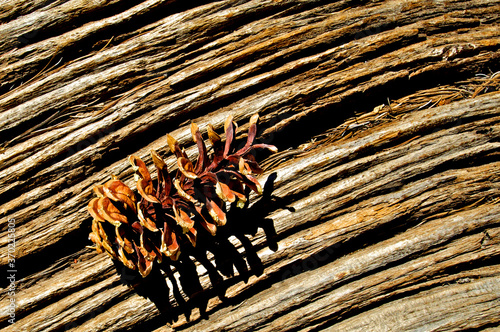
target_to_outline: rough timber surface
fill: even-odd
[[[8,281],[4,275],[0,282],[0,329],[7,331],[367,331],[496,330],[500,324],[500,15],[500,1],[244,1],[230,0],[182,3],[174,0],[92,1],[6,0],[0,6],[0,264],[6,272],[8,259],[8,219],[16,221],[16,323],[8,323]],[[252,197],[253,204],[242,214],[231,210],[228,224],[213,238],[206,236],[197,247],[182,253],[179,263],[163,265],[163,271],[143,281],[87,247],[91,221],[86,209],[94,184],[102,184],[114,175],[134,187],[127,156],[137,154],[151,167],[150,149],[156,149],[174,169],[174,160],[167,151],[166,132],[177,138],[190,156],[196,153],[189,127],[194,120],[205,134],[209,122],[221,133],[224,121],[231,113],[244,133],[250,116],[259,113],[259,140],[278,146],[277,155],[260,154],[265,172],[259,179],[270,188],[262,197]]]

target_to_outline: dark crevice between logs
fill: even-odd
[[[450,284],[450,281],[442,282],[438,282],[435,284],[423,285],[414,289],[402,290],[400,288],[398,293],[387,296],[367,305],[348,308],[339,312],[335,316],[331,316],[324,320],[318,321],[319,324],[317,328],[316,328],[311,331],[321,331],[326,328],[347,319],[368,311],[379,308],[383,305],[395,301],[407,298],[438,287],[445,287]],[[428,276],[425,281],[436,279],[437,280],[442,277],[457,274],[456,279],[453,281],[458,284],[463,277],[464,271],[470,272],[472,279],[474,276],[474,270],[480,268],[484,268],[488,266],[493,266],[497,265],[498,257],[492,256],[482,260],[478,260],[449,267],[448,269],[442,271],[436,272],[436,275]],[[371,271],[370,274],[374,274],[383,271],[384,269]],[[417,286],[413,284],[406,287]]]
[[[93,319],[100,314],[111,308],[115,305],[120,303],[124,301],[129,294],[127,292],[126,294],[122,294],[105,303],[101,303],[98,308],[90,311],[74,320],[70,323],[68,323],[63,326],[59,328],[53,329],[51,331],[59,332],[60,331],[66,331],[72,328],[75,328],[81,325],[85,322]],[[112,288],[117,286],[120,282],[115,282],[108,286],[108,288]]]
[[[56,2],[63,2],[63,0],[45,0],[37,2],[32,2],[24,1],[28,5],[23,6],[18,3],[14,6],[2,8],[1,11],[2,16],[0,19],[0,23],[5,23],[9,21],[12,21],[23,15],[27,15],[41,8],[46,7]],[[10,15],[6,15],[8,11]]]
[[[16,197],[37,187],[38,186],[42,186],[57,180],[60,178],[61,174],[67,174],[71,171],[83,165],[71,165],[69,164],[58,168],[44,177],[37,176],[39,168],[31,171],[26,174],[24,178],[32,178],[32,181],[25,181],[7,191],[0,193],[0,204],[8,203],[13,197]],[[66,185],[69,187],[85,178],[85,173],[89,173],[90,169],[83,172],[73,172],[72,176],[67,178]],[[57,162],[51,162],[43,164],[39,164],[40,168],[45,169],[55,164]],[[89,162],[84,164],[95,166],[91,162],[91,157],[84,159]],[[47,196],[60,189],[56,188],[45,194]],[[8,212],[12,214],[16,213],[19,210],[17,209]],[[61,154],[67,156],[65,150]],[[19,206],[21,209],[25,206]],[[19,224],[24,223],[22,220]]]
[[[401,221],[398,226],[396,219],[390,222],[395,225],[395,227],[388,224],[383,226],[376,230],[370,231],[354,239],[350,239],[342,244],[338,243],[325,249],[321,252],[306,259],[297,261],[288,265],[283,273],[284,279],[291,277],[298,276],[304,272],[313,270],[332,262],[339,258],[357,250],[368,247],[392,238],[396,235],[413,227],[420,223],[419,219],[412,220],[408,218],[405,223],[405,217],[402,217],[397,220]],[[403,291],[399,293],[365,306],[359,307],[355,310],[352,308],[337,313],[334,317],[330,317],[326,320],[322,319],[318,321],[320,328],[313,331],[318,331],[325,327],[330,326],[340,321],[378,307],[386,303],[401,299],[435,287],[437,285],[428,285],[412,290]],[[458,238],[454,237],[424,252],[415,253],[400,260],[391,262],[383,266],[348,280],[342,280],[335,284],[333,288],[338,288],[351,283],[357,280],[362,280],[367,274],[371,275],[391,269],[389,268],[400,266],[402,262],[419,258],[445,247]],[[471,262],[463,263],[451,266],[444,270],[436,272],[436,274],[427,278],[438,279],[442,276],[457,274],[462,271],[469,271],[491,265],[492,266],[497,264],[497,259],[491,256],[486,259],[479,259]],[[313,295],[318,298],[329,293],[332,289],[324,289],[320,292]],[[492,227],[491,224],[474,230],[474,235]],[[280,312],[280,316],[287,312],[292,312],[295,308],[291,308],[284,312]],[[279,282],[279,280],[275,280],[272,284]],[[457,277],[457,281],[462,277]]]
[[[176,90],[186,90],[213,79],[216,79],[254,61],[270,56],[276,52],[272,46],[271,49],[264,48],[259,50],[244,58],[240,58],[236,61],[232,61],[230,66],[212,69],[192,78],[172,84],[171,87]],[[249,74],[244,74],[237,79],[241,80],[256,76],[269,71],[292,61],[297,60],[323,52],[331,48],[353,39],[353,35],[346,35],[306,48],[272,61],[269,63],[265,64]],[[257,85],[251,87],[256,90],[271,86],[314,68],[318,64],[310,64],[294,69],[293,71],[280,73],[278,76]],[[195,59],[199,52],[190,53],[188,58],[181,58],[175,62],[181,64],[186,61]],[[199,46],[195,44],[186,50],[181,50],[184,52],[197,49]],[[245,22],[234,28],[238,28],[251,21]],[[393,50],[397,50],[397,45],[391,45]],[[251,92],[244,95],[251,95]],[[344,7],[339,8],[341,11]],[[258,18],[263,20],[263,17]],[[171,64],[170,67],[175,67]],[[224,31],[218,31],[219,33]],[[296,7],[291,8],[296,9]]]
[[[173,69],[178,65],[182,65],[185,61],[195,60],[198,55],[208,50],[198,51],[201,45],[205,45],[222,36],[226,36],[224,33],[235,31],[245,25],[277,14],[291,8],[302,7],[284,3],[277,7],[262,7],[256,12],[246,13],[237,17],[233,17],[222,25],[216,25],[203,32],[201,35],[197,35],[198,43],[191,43],[187,49],[182,48],[171,54],[171,58],[177,55],[177,51],[186,54],[173,63],[168,66]],[[242,58],[237,61],[232,61],[231,66],[213,69],[185,80],[172,84],[170,87],[176,91],[186,90],[208,81],[215,79],[253,61],[271,54],[275,51],[273,50],[262,49],[253,53],[248,57]],[[168,71],[164,73],[168,75],[174,74]],[[318,6],[321,4],[315,3],[314,6]]]
[[[287,54],[282,58],[277,59],[265,64],[249,74],[244,74],[237,79],[241,80],[259,75],[269,71],[290,62],[318,54],[332,48],[352,40],[355,36],[359,36],[360,32],[356,31],[349,35],[340,36],[334,39],[326,41],[298,51],[291,54]],[[221,68],[213,69],[198,76],[170,85],[175,90],[184,90],[196,87],[198,85],[217,78],[251,62],[273,54],[273,50],[262,49],[258,52],[254,53],[238,62],[233,61],[230,67],[225,66]],[[290,71],[282,73],[246,89],[238,92],[238,95],[251,95],[258,91],[265,89],[309,71],[317,66],[317,62],[301,66]],[[402,47],[422,40],[422,37],[415,36],[408,40],[403,40],[390,44],[386,44],[379,48],[371,52],[363,54],[356,62],[362,62],[398,49]],[[393,29],[396,25],[384,24],[380,25],[375,25],[367,27],[362,31],[372,31],[369,29],[381,29],[381,26],[385,30]],[[334,69],[340,71],[352,65],[351,61],[347,59]],[[236,101],[242,98],[240,96],[226,97],[224,98]],[[178,60],[179,64],[187,60],[183,58]],[[189,58],[195,58],[196,54],[192,54]],[[197,49],[197,44],[192,46]]]
[[[322,42],[289,55],[285,55],[281,60],[289,62],[324,52],[331,48],[339,46],[353,40],[360,39],[381,33],[401,26],[401,24],[397,24],[393,22],[382,22],[378,21],[371,24],[366,25],[341,36]],[[385,44],[378,48],[370,52],[361,54],[361,57],[356,59],[356,63],[370,60],[412,44],[419,42],[434,34],[443,33],[463,28],[470,28],[479,26],[479,21],[463,21],[453,25],[447,25],[436,27],[429,31],[424,31],[420,35],[410,36],[410,39],[398,40],[393,43]],[[304,73],[317,64],[310,64],[287,74],[281,81],[285,80],[289,77]],[[269,64],[268,63],[251,74],[256,75],[266,72],[276,67],[277,59]],[[337,72],[342,70],[352,65],[351,59],[345,59],[338,67],[334,67]],[[405,23],[405,26],[416,23],[412,20]],[[262,57],[262,54],[257,54],[256,57]],[[226,72],[216,73],[220,75]]]
[[[417,175],[405,179],[401,183],[401,185],[411,185],[411,183],[431,177],[432,175],[441,173],[446,171],[453,170],[457,170],[464,169],[477,166],[485,165],[496,162],[500,161],[500,156],[491,154],[492,151],[488,150],[489,151],[482,151],[479,153],[460,160],[449,160],[444,162],[437,165],[433,168],[429,168],[426,172],[422,172]]]
[[[35,127],[41,123],[51,119],[49,118],[58,112],[54,112],[53,114],[41,114],[19,124],[14,127],[4,130],[0,130],[0,148],[6,148],[16,143],[24,141],[25,140],[21,137],[26,134]]]
[[[284,71],[270,78],[246,88],[230,95],[226,95],[216,100],[212,101],[210,105],[215,109],[227,107],[233,103],[238,102],[243,96],[254,95],[267,89],[278,86],[283,86],[283,82],[293,79],[298,76],[306,73],[317,67],[318,63],[311,63],[306,65],[300,66],[289,71]],[[319,44],[313,47],[307,48],[291,55],[287,55],[283,58],[274,60],[270,63],[264,65],[248,75],[243,75],[237,79],[242,80],[250,77],[254,77],[283,65],[278,60],[289,62],[297,60],[323,52],[334,46],[342,44],[340,40],[334,40],[327,43]],[[175,90],[179,90],[193,88],[198,85],[213,80],[238,68],[233,65],[229,68],[216,69],[204,73],[200,76],[194,77],[186,81],[183,81],[171,86]],[[355,61],[361,62],[375,57],[386,52],[395,50],[409,43],[418,41],[420,39],[411,39],[397,42],[363,55],[363,56]],[[349,60],[334,69],[339,71],[353,65]],[[245,65],[253,60],[245,57],[245,62],[238,65]],[[252,54],[256,59],[261,57],[263,54]],[[363,82],[365,78],[360,78],[359,82]],[[287,117],[285,114],[280,117]],[[358,82],[352,82],[354,85]],[[321,94],[320,90],[317,94]],[[313,95],[310,99],[314,99]]]
[[[32,255],[22,257],[16,260],[17,273],[16,276],[19,281],[20,289],[27,287],[23,283],[25,279],[42,271],[50,271],[39,280],[28,280],[31,285],[43,279],[49,279],[51,275],[68,268],[72,268],[71,264],[73,260],[77,260],[79,255],[86,255],[91,249],[80,249],[83,247],[75,245],[73,248],[72,244],[79,242],[86,238],[81,234],[76,234],[78,235],[64,238],[54,245]],[[53,294],[48,298],[38,302],[22,310],[16,310],[16,319],[21,319],[44,307],[51,305],[66,297],[71,293],[77,292],[93,285],[107,278],[111,273],[113,269],[109,269],[106,273],[94,276],[63,293],[55,295]],[[95,313],[90,312],[88,317],[81,317],[82,320],[90,319],[94,317],[96,313],[101,312],[124,299],[122,295],[117,298],[112,300],[112,304],[107,304],[101,308],[97,309]],[[6,320],[0,323],[0,329],[10,325]],[[54,260],[48,261],[42,257],[50,257]],[[60,266],[54,268],[54,262]],[[1,288],[7,287],[2,282]],[[107,287],[113,287],[117,285],[116,283]],[[67,255],[68,251],[74,254]]]
[[[433,215],[425,216],[419,215],[415,213],[417,211],[409,211],[406,215],[395,218],[388,223],[380,226],[376,229],[364,233],[356,237],[340,243],[337,243],[324,249],[319,253],[305,259],[296,261],[281,269],[278,274],[281,274],[283,279],[295,276],[301,273],[318,268],[334,261],[339,258],[357,250],[382,242],[407,231],[417,226],[429,218]],[[472,204],[476,203],[477,199],[466,197],[461,198],[449,203],[446,209],[450,210],[450,214],[457,210],[468,207]],[[279,234],[277,240],[286,239],[291,235],[310,228],[312,225],[307,223],[288,231]],[[402,262],[398,261],[380,268],[382,270],[386,269],[391,266],[397,266]],[[325,218],[332,218],[326,215],[325,217],[319,217],[315,223],[326,222]],[[349,204],[349,206],[354,206],[368,197],[364,197]],[[420,257],[420,253],[413,256],[404,258],[410,260],[413,258]],[[383,193],[374,193],[373,196],[382,197]],[[275,279],[272,284],[279,281]],[[347,206],[342,206],[343,211]],[[451,238],[448,242],[455,240]],[[346,283],[353,281],[349,280]],[[339,283],[338,287],[342,286]]]
[[[33,267],[36,271],[33,273],[23,273],[22,278],[17,282],[16,287],[17,291],[23,290],[34,285],[38,282],[48,279],[53,275],[66,269],[71,267],[72,263],[91,251],[88,249],[84,249],[78,250],[70,249],[71,254],[65,256],[52,262],[48,268],[45,268],[41,265],[32,266],[30,260],[17,260],[23,267],[23,272],[25,267]],[[67,292],[62,294],[53,295],[49,298],[26,307],[21,310],[16,310],[16,317],[22,318],[27,316],[35,311],[40,309],[41,306],[47,306],[52,304],[67,296]],[[103,275],[95,279],[89,280],[84,283],[72,288],[68,291],[78,291],[102,280],[107,275]],[[2,321],[0,324],[0,329],[8,326],[7,321]],[[3,289],[6,285],[1,285]],[[41,260],[39,256],[37,260]]]
[[[435,82],[439,81],[441,85],[451,84],[465,80],[475,74],[470,72],[456,72],[449,70],[437,70],[424,77],[412,78],[410,83],[407,78],[398,78],[376,87],[371,87],[363,92],[357,92],[346,96],[339,101],[335,101],[315,109],[314,116],[302,117],[299,121],[291,122],[284,126],[280,126],[280,130],[274,133],[272,141],[267,137],[262,137],[278,147],[279,151],[283,151],[289,148],[293,148],[303,143],[303,137],[312,137],[320,135],[329,129],[338,126],[348,119],[373,110],[373,105],[386,104],[388,99],[393,100],[427,89],[435,87]],[[310,108],[316,100],[329,93],[331,88],[326,88],[321,90],[316,90],[314,94],[302,96],[302,100],[297,101]],[[274,126],[278,120],[284,120],[294,115],[294,111],[286,113],[280,113],[278,119],[273,118],[273,122],[268,124],[262,121],[260,127],[261,132]],[[363,82],[367,79],[363,78],[358,82],[352,82],[353,85]],[[407,139],[401,138],[400,144]],[[299,131],[300,135],[292,134]]]
[[[464,169],[472,167],[484,165],[500,161],[500,156],[496,155],[480,155],[465,159],[458,162],[454,161],[439,165],[431,171],[427,172],[425,176],[416,176],[405,182],[400,182],[381,187],[364,195],[359,195],[354,199],[349,200],[348,204],[345,204],[332,209],[322,215],[317,214],[314,223],[308,222],[281,233],[277,237],[277,241],[288,238],[291,235],[310,228],[312,226],[326,221],[351,209],[357,205],[373,197],[382,197],[385,195],[389,195],[399,190],[404,186],[408,186],[420,180],[428,178],[436,174],[440,174],[445,171],[451,169],[450,163],[452,163],[453,169]],[[361,235],[359,242],[367,244],[373,243],[387,239],[406,231],[411,228],[432,217],[432,215],[413,215],[414,211],[408,211],[408,215],[395,219],[389,224],[380,227],[376,230],[377,234]],[[464,196],[460,198],[450,202],[447,208],[451,211],[461,209],[477,202],[475,197]],[[493,186],[489,189],[491,192],[489,196],[495,197],[500,195],[493,195],[496,189]],[[353,248],[359,248],[354,244],[349,244],[348,247]],[[289,204],[288,196],[284,203]],[[305,193],[314,193],[309,190]]]
[[[462,328],[461,331],[464,332],[470,332],[489,331],[496,331],[498,328],[500,324],[499,324],[498,320],[495,322],[489,323],[485,323],[480,326],[482,327],[470,328]],[[492,330],[487,330],[490,329]]]
[[[104,38],[100,37],[101,40],[106,40],[114,36],[118,37],[115,42],[119,43],[136,35],[139,30],[146,27],[167,17],[175,14],[188,11],[193,8],[215,2],[215,0],[199,0],[190,2],[186,2],[175,0],[171,0],[156,6],[145,14],[135,17],[131,20],[122,23],[121,25],[113,27],[113,33],[109,34],[108,38]]]
[[[103,8],[77,15],[72,15],[70,22],[60,22],[55,26],[43,26],[36,30],[28,32],[24,35],[18,37],[18,42],[16,47],[21,47],[32,44],[60,35],[77,27],[82,26],[90,21],[97,21],[127,10],[144,1],[140,0],[132,0],[130,1],[119,1],[114,4],[106,6]]]
[[[91,230],[91,224],[90,219],[87,221],[83,221],[81,227],[75,231],[69,233],[64,236],[57,242],[51,246],[40,248],[38,251],[26,256],[19,256],[16,260],[16,266],[18,271],[16,275],[17,280],[20,280],[31,275],[49,268],[56,262],[68,256],[68,252],[74,253],[79,251],[87,245],[91,244],[87,237]],[[8,284],[8,280],[0,280],[0,287],[5,288]],[[51,259],[47,261],[46,257],[50,257]],[[6,268],[5,264],[2,268]]]
[[[498,265],[499,258],[497,253],[497,255],[490,255],[486,258],[482,258],[471,261],[466,262],[447,267],[447,268],[439,272],[439,275],[434,278],[436,278],[440,276],[459,275],[465,271],[472,271],[476,269],[483,268],[490,266]],[[477,228],[478,233],[482,232],[494,226],[496,226],[492,224],[478,229]],[[401,298],[406,297],[402,294]],[[463,277],[457,277],[458,280]]]
[[[271,136],[261,136],[264,142],[277,146],[280,152],[292,148],[294,148],[303,142],[302,137],[312,137],[322,134],[330,128],[336,127],[351,117],[371,111],[370,106],[387,103],[388,98],[394,100],[418,91],[434,87],[428,83],[433,82],[433,78],[428,77],[424,80],[415,80],[410,86],[403,78],[390,82],[379,89],[371,89],[362,94],[354,94],[333,105],[329,105],[317,110],[314,117],[308,117],[296,123],[292,123],[282,127]],[[464,125],[488,118],[485,116],[474,116],[466,119],[461,118],[447,123],[442,123],[438,126],[430,126],[418,132],[399,136],[393,140],[388,140],[376,147],[377,151],[387,150],[405,142],[409,139],[418,135],[424,136],[436,131],[449,129],[460,125]],[[326,184],[331,182],[330,177],[314,185],[307,191],[303,191],[295,195],[287,196],[287,202],[299,199],[321,188]],[[352,155],[344,160],[338,160],[338,164],[365,157],[373,154],[375,149],[369,148]],[[449,81],[443,83],[443,85],[456,83],[470,77],[470,73],[459,75],[448,75]],[[468,165],[453,161],[445,165],[454,168],[462,168]],[[263,131],[274,126],[274,122],[262,124],[259,130]],[[381,90],[394,92],[394,96],[386,96],[381,94]],[[418,178],[412,178],[413,182],[430,174],[425,174]],[[349,177],[350,173],[344,173],[341,178]],[[280,114],[280,119],[286,118],[287,114]],[[342,113],[336,110],[343,109],[350,110]],[[331,112],[336,112],[336,119],[331,116]],[[293,135],[298,131],[302,135]],[[479,162],[480,156],[475,160]]]
[[[176,121],[176,118],[169,117],[165,122],[156,123],[109,146],[106,150],[101,152],[100,159],[91,154],[83,160],[79,165],[74,165],[67,163],[55,169],[48,173],[43,177],[36,176],[39,172],[59,163],[79,152],[94,145],[99,143],[102,138],[107,137],[117,131],[138,116],[133,117],[125,117],[116,122],[110,128],[101,128],[86,140],[82,140],[68,147],[43,164],[41,163],[22,177],[33,179],[23,185],[14,187],[8,192],[0,193],[0,204],[12,200],[12,196],[18,196],[25,192],[37,187],[45,185],[59,178],[61,174],[67,174],[76,167],[85,166],[84,172],[68,179],[66,184],[69,188],[83,179],[88,174],[105,168],[119,160],[124,160],[125,164],[127,156],[144,146],[145,142],[152,142],[175,128],[183,119]],[[168,119],[168,128],[165,128],[165,124]]]
[[[397,217],[375,229],[367,231],[357,236],[326,246],[319,252],[305,259],[297,260],[285,266],[275,273],[274,279],[271,283],[275,283],[293,277],[298,276],[302,273],[313,270],[326,265],[338,259],[356,251],[384,241],[390,239],[396,235],[404,232],[419,224],[421,220],[412,216],[410,211],[406,215]],[[342,280],[334,286],[337,288],[356,279]],[[293,229],[293,233],[310,228],[312,225],[302,225],[301,230],[297,227]],[[363,275],[355,277],[362,279]],[[399,264],[394,263],[396,267]],[[383,269],[387,268],[387,264],[384,268]]]
[[[327,5],[332,5],[331,1],[317,0],[316,1],[306,2],[301,3],[289,8],[285,9],[273,16],[273,18],[277,18],[290,17],[294,15],[306,12],[314,9],[315,8],[320,8],[321,13],[323,13],[323,9],[320,7]],[[330,14],[335,12],[339,12],[347,8],[355,6],[360,6],[372,1],[374,0],[344,0],[340,1],[337,1],[334,12],[327,12]],[[311,15],[317,15],[317,12],[316,12]]]
[[[31,74],[27,76],[23,74],[24,76],[14,80],[4,88],[0,88],[0,96],[14,87],[18,86],[23,82],[36,75],[46,66],[55,64],[59,58],[63,60],[60,66],[98,51],[110,41],[108,48],[123,41],[125,37],[130,38],[134,32],[148,25],[171,15],[188,10],[197,6],[210,3],[214,1],[200,1],[193,3],[185,3],[173,0],[158,6],[144,14],[135,17],[118,25],[109,26],[87,35],[73,44],[66,46],[57,52],[53,58],[49,59],[30,70]],[[92,20],[97,20],[112,16],[125,11],[142,2],[135,0],[135,2],[130,4],[123,1],[96,12],[88,13],[85,15],[76,16],[71,22],[71,26],[64,27],[58,26],[57,31],[43,31],[42,35],[39,31],[29,33],[29,39],[21,36],[24,45],[31,44],[53,37],[82,25],[88,21],[87,15],[92,15]],[[210,41],[220,34],[235,29],[244,24],[252,22],[253,17],[244,17],[241,21],[232,20],[220,29],[220,26],[215,26],[209,31],[204,31],[201,36],[198,36],[201,44],[193,44],[189,46],[193,50]],[[145,80],[139,75],[125,86],[113,91],[110,95],[116,95],[133,87],[134,82],[142,83]],[[165,44],[161,44],[162,47],[174,45],[175,40],[170,40]],[[188,60],[184,57],[179,60],[181,63]],[[186,49],[182,49],[182,53],[186,53]],[[120,81],[123,82],[124,77],[120,77]],[[37,36],[43,36],[43,39],[37,38]],[[149,53],[144,49],[144,54]],[[11,105],[12,108],[17,105]],[[175,51],[172,56],[176,55]]]
[[[235,19],[228,20],[221,25],[216,25],[196,36],[198,41],[191,40],[188,46],[172,50],[169,58],[178,58],[174,62],[170,63],[165,71],[159,70],[157,74],[168,76],[174,74],[177,66],[185,67],[182,65],[191,60],[195,60],[197,56],[206,52],[208,49],[200,50],[201,46],[206,45],[216,39],[231,31],[235,31],[245,25],[253,22],[257,19],[261,20],[270,16],[275,17],[285,12],[299,12],[301,8],[321,6],[321,3],[310,3],[297,5],[282,4],[281,7],[261,8],[258,13],[241,15]],[[211,71],[184,81],[171,85],[176,90],[183,90],[194,87],[235,69],[250,62],[250,58],[244,58],[245,61],[233,62],[229,69],[215,69]],[[262,50],[261,53],[253,53],[252,58],[257,59],[261,58],[264,53],[270,54],[270,51]]]
[[[123,301],[128,294],[122,294],[114,298],[106,303],[102,303],[97,309],[90,311],[84,315],[83,315],[71,323],[65,325],[61,328],[53,329],[50,331],[65,331],[71,327],[75,327],[83,323],[84,321],[92,319],[100,313],[105,311],[115,305]],[[37,302],[35,306],[31,307],[26,310],[16,312],[16,319],[21,319],[39,310],[41,306],[45,307],[55,303],[69,295],[67,292],[62,294],[56,295],[51,297],[47,300],[42,302]],[[81,284],[77,287],[71,289],[70,292],[76,292],[86,288],[99,282],[103,280],[107,276],[103,276],[100,278],[92,279],[87,282]],[[0,329],[6,327],[10,325],[7,321],[2,321],[0,324]],[[108,286],[108,288],[112,288],[117,286],[120,282],[115,282]]]

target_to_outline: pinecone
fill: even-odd
[[[92,230],[88,238],[95,244],[95,248],[98,253],[106,252],[112,259],[119,260],[127,267],[138,271],[145,278],[151,271],[155,260],[161,263],[164,255],[174,261],[178,259],[182,245],[188,242],[195,246],[200,226],[214,236],[218,226],[223,226],[226,222],[226,201],[242,209],[248,200],[249,188],[258,194],[262,194],[262,187],[253,175],[263,173],[252,153],[253,149],[266,148],[276,153],[276,147],[265,144],[253,144],[257,130],[256,125],[258,114],[251,117],[247,140],[243,147],[237,149],[235,135],[237,127],[230,115],[225,123],[226,142],[222,141],[211,125],[207,126],[208,136],[212,144],[213,154],[209,157],[201,134],[196,123],[191,123],[191,132],[198,149],[198,156],[195,166],[173,137],[167,134],[167,142],[172,153],[176,156],[178,169],[174,174],[170,174],[164,161],[155,151],[151,149],[151,156],[157,170],[156,186],[145,164],[138,156],[130,155],[129,160],[135,172],[138,195],[116,177],[102,185],[97,185],[93,188],[97,196],[89,201],[88,210],[93,217]]]

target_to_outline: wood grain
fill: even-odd
[[[16,221],[16,322],[10,325],[8,309],[0,309],[0,329],[7,331],[288,331],[487,330],[499,327],[500,147],[499,1],[373,1],[223,1],[186,4],[171,0],[123,1],[8,1],[0,9],[0,232],[0,265],[7,270],[8,219]],[[198,247],[186,250],[177,263],[166,264],[145,282],[87,247],[91,219],[86,210],[94,185],[104,183],[114,175],[135,189],[127,155],[139,155],[152,170],[151,149],[157,150],[173,170],[176,162],[167,151],[166,132],[175,137],[191,157],[197,153],[188,127],[195,120],[206,139],[206,126],[211,123],[219,133],[228,114],[233,115],[243,134],[251,115],[260,114],[258,140],[278,146],[277,155],[258,154],[266,171],[258,179],[269,188],[262,197],[252,196],[248,211],[231,211],[229,221],[214,238],[202,234]],[[0,303],[9,303],[8,281],[2,277]]]

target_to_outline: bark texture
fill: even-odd
[[[0,327],[7,331],[318,331],[495,330],[500,323],[500,72],[500,1],[485,0],[455,1],[226,1],[187,3],[172,0],[90,1],[7,0],[0,7],[0,263],[8,271],[9,220],[15,219],[16,323],[9,324],[9,281],[2,276]],[[126,159],[131,153],[139,156],[153,169],[149,149],[157,150],[175,170],[165,134],[170,132],[193,158],[197,151],[189,130],[191,121],[197,122],[204,136],[209,123],[221,134],[225,118],[231,114],[244,134],[251,115],[260,114],[258,140],[278,147],[278,154],[259,154],[265,172],[259,179],[266,187],[263,196],[251,196],[252,204],[246,211],[230,210],[227,225],[220,228],[216,236],[202,235],[196,247],[184,251],[177,263],[167,263],[145,280],[87,248],[91,219],[86,209],[94,184],[102,184],[115,175],[134,189],[133,172]]]

